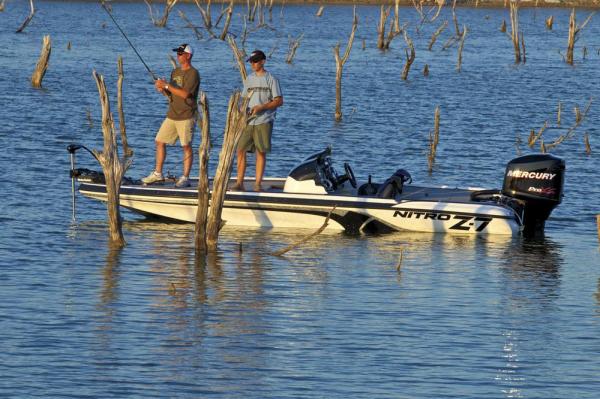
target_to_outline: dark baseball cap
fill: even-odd
[[[266,59],[266,55],[260,50],[254,50],[247,59],[246,61],[249,62],[255,62]]]

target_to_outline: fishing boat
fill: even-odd
[[[384,181],[377,183],[369,180],[359,184],[349,163],[344,163],[344,174],[338,174],[333,165],[332,151],[330,147],[311,155],[297,164],[286,177],[264,178],[259,191],[227,191],[224,199],[222,218],[228,226],[241,226],[271,228],[320,228],[329,215],[328,229],[336,229],[353,234],[404,230],[409,231],[472,234],[499,234],[503,235],[534,234],[544,231],[545,222],[554,208],[562,201],[565,166],[564,160],[548,154],[535,154],[518,157],[507,163],[502,189],[431,187],[415,185],[408,170],[400,169]],[[173,180],[147,185],[138,180],[124,178],[120,190],[120,205],[135,212],[178,221],[195,222],[198,201],[197,179],[191,179],[192,185],[187,188],[176,188]],[[107,200],[103,173],[75,167],[74,154],[82,145],[71,144],[68,148],[72,158],[71,177],[79,183],[78,191],[86,197],[101,201]],[[245,179],[246,188],[255,186],[253,179]]]

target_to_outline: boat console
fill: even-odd
[[[344,182],[349,182],[353,189],[357,189],[355,195],[362,196],[368,196],[392,199],[402,193],[403,185],[412,182],[412,178],[409,172],[403,169],[398,169],[392,176],[382,183],[373,183],[370,175],[368,182],[358,187],[355,176],[352,169],[348,163],[344,163],[344,175],[339,175],[333,166],[331,158],[331,146],[323,151],[313,154],[305,159],[289,173],[284,186],[284,192],[290,193],[313,194],[330,194],[335,192],[344,187]]]
[[[289,193],[316,194],[326,194],[334,192],[343,186],[347,180],[353,188],[357,187],[356,179],[352,170],[348,163],[344,163],[345,174],[339,175],[335,170],[332,164],[331,157],[331,147],[327,147],[325,150],[311,155],[304,160],[290,171],[284,185],[284,192]]]

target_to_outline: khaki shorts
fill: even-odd
[[[268,153],[271,149],[271,140],[273,123],[271,122],[257,125],[247,125],[243,132],[238,144],[238,150],[249,151],[253,152],[257,150],[262,153]]]
[[[192,142],[195,124],[195,118],[183,120],[174,120],[169,118],[165,118],[155,138],[156,141],[172,145],[175,144],[178,138],[182,146],[188,145]]]

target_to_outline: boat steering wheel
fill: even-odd
[[[348,162],[344,163],[345,174],[341,176],[338,177],[336,181],[337,185],[341,184],[347,180],[348,180],[353,188],[357,188],[357,182],[354,174],[353,171],[350,166]]]

